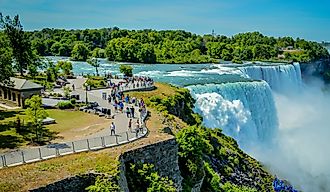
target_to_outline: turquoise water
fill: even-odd
[[[152,78],[156,81],[170,83],[175,85],[184,87],[190,85],[198,84],[221,83],[228,82],[247,81],[251,81],[251,79],[245,78],[245,76],[239,69],[234,66],[230,66],[226,67],[220,65],[210,64],[179,64],[181,65],[173,64],[132,64],[133,68],[133,74],[141,76],[148,76]],[[106,73],[110,73],[114,75],[120,74],[119,69],[119,65],[112,62],[110,62],[105,59],[99,59],[100,63],[99,72],[102,76]],[[72,61],[73,65],[73,71],[75,75],[88,74],[95,74],[95,68],[90,66],[87,62],[80,62]],[[48,57],[54,60],[68,60],[68,58],[62,57]]]

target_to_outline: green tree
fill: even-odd
[[[186,173],[183,183],[186,190],[187,190],[197,181],[203,177],[204,173],[203,153],[208,154],[214,149],[210,144],[206,137],[206,134],[203,128],[195,126],[190,126],[179,131],[176,136],[176,139],[179,145],[179,160],[180,168],[181,172]]]
[[[36,140],[37,143],[41,142],[42,137],[41,139],[42,134],[41,134],[43,127],[42,122],[48,115],[46,111],[42,108],[42,100],[40,96],[38,95],[34,95],[29,99],[25,100],[25,104],[27,107],[26,111],[25,111],[28,118],[32,125],[33,130],[34,128]]]
[[[71,75],[71,70],[73,69],[72,64],[70,61],[58,61],[57,65],[59,69],[60,68],[62,70],[65,75]]]
[[[124,64],[120,65],[119,69],[121,74],[122,73],[125,75],[123,76],[132,77],[133,75],[133,70],[132,66],[128,65],[122,65]]]
[[[87,63],[94,67],[95,67],[97,77],[98,75],[99,77],[98,68],[99,66],[100,68],[100,64],[97,58],[93,57],[91,59],[90,57],[87,61]]]
[[[86,61],[86,58],[87,60],[89,54],[89,50],[87,46],[83,43],[79,42],[75,44],[72,50],[71,55],[72,60],[82,61]]]
[[[44,63],[43,67],[46,71],[47,82],[55,82],[58,76],[59,70],[59,66],[55,65],[53,61],[49,59],[47,59]]]
[[[12,54],[11,50],[9,46],[9,42],[8,42],[3,33],[0,32],[0,82],[8,82],[9,78],[9,77],[13,75],[12,66]]]
[[[8,16],[4,17],[1,12],[0,15],[0,28],[4,30],[4,32],[8,38],[12,49],[13,56],[15,59],[16,66],[22,77],[24,74],[24,70],[28,69],[29,64],[30,65],[36,65],[38,64],[38,60],[36,56],[33,52],[28,38],[24,31],[23,30],[23,26],[22,26],[18,15],[17,15],[12,19]]]

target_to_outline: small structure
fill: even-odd
[[[30,80],[15,78],[16,77],[11,77],[10,79],[10,83],[6,84],[2,83],[0,83],[0,99],[7,101],[9,101],[13,103],[19,107],[24,107],[24,103],[25,99],[29,98],[33,95],[41,95],[41,91],[44,87],[38,84],[37,84]]]

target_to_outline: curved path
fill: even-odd
[[[48,145],[35,148],[26,149],[8,153],[0,154],[0,168],[8,166],[12,166],[21,165],[27,163],[34,162],[55,157],[84,151],[95,150],[116,146],[134,141],[146,135],[148,130],[145,127],[143,132],[137,133],[134,131],[132,132],[128,130],[128,118],[126,117],[126,113],[114,113],[114,108],[112,103],[108,103],[108,101],[102,99],[102,93],[105,92],[110,93],[110,89],[100,89],[98,90],[88,91],[87,96],[89,101],[97,102],[101,107],[110,108],[111,112],[114,117],[113,121],[116,126],[116,135],[110,137],[110,125],[100,131],[85,137],[80,140]],[[78,88],[74,91],[80,95],[81,100],[85,100],[86,93],[81,86],[84,82],[84,78],[78,78],[77,81],[70,82]],[[121,91],[149,90],[155,86],[151,85],[135,88],[131,85],[120,90]],[[145,119],[146,114],[140,114],[137,107],[135,107],[135,119],[133,120],[132,127],[134,127],[137,118]],[[125,105],[125,109],[127,105]]]

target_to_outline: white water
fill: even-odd
[[[291,182],[294,186],[303,191],[312,192],[326,192],[330,191],[330,151],[326,148],[329,146],[330,130],[329,131],[330,119],[327,117],[330,112],[329,95],[323,93],[320,88],[320,84],[306,85],[302,86],[300,67],[297,63],[293,65],[269,66],[250,66],[240,67],[241,71],[253,79],[259,79],[266,80],[259,82],[241,82],[212,85],[198,85],[188,87],[191,91],[196,99],[196,111],[202,115],[206,126],[212,128],[222,128],[224,133],[235,138],[238,142],[240,146],[259,160],[266,164],[271,171],[282,179],[286,179]],[[275,96],[276,107],[275,109],[273,95],[270,87],[276,92]],[[279,124],[277,118],[277,110],[279,113]],[[260,147],[252,144],[258,143]],[[273,139],[276,141],[270,143]]]
[[[277,115],[273,98],[270,88],[266,82],[262,81],[255,81],[251,82],[242,82],[219,84],[197,85],[187,87],[189,88],[196,99],[196,111],[203,116],[204,121],[203,122],[206,127],[215,128],[222,128],[227,135],[234,137],[243,148],[246,148],[251,145],[270,142],[278,126]]]
[[[243,73],[245,73],[249,78],[259,80],[264,80],[269,84],[272,89],[273,90],[277,92],[287,92],[298,91],[300,90],[302,86],[302,82],[300,66],[298,63],[295,63],[291,65],[286,64],[276,65],[253,65],[249,66],[239,67]]]

